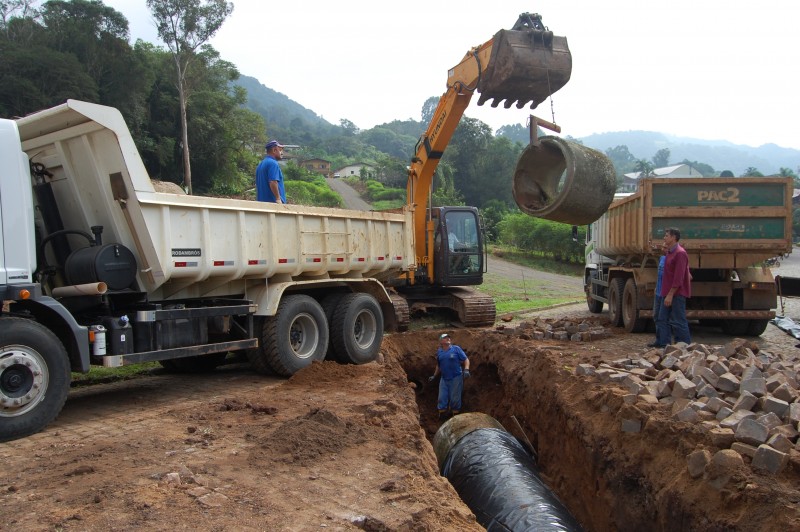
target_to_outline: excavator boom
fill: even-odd
[[[407,194],[409,206],[414,209],[415,233],[415,245],[418,265],[427,268],[427,278],[434,279],[432,255],[433,249],[433,225],[426,210],[431,189],[433,174],[475,91],[480,92],[479,105],[491,100],[493,108],[503,102],[506,109],[515,104],[519,109],[529,104],[534,108],[567,83],[571,75],[572,61],[566,38],[557,36],[544,27],[538,14],[523,13],[511,30],[500,30],[487,42],[470,50],[458,65],[448,71],[447,90],[442,96],[426,131],[417,144],[409,171]]]

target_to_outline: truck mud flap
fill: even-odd
[[[585,225],[595,221],[605,212],[613,200],[616,187],[616,172],[610,160],[602,152],[553,136],[539,138],[538,143],[530,145],[524,150],[516,166],[512,185],[513,197],[521,210],[532,216],[572,225]]]

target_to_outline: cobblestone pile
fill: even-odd
[[[588,342],[607,337],[611,334],[606,328],[590,320],[578,320],[543,318],[522,321],[516,328],[506,328],[502,325],[497,328],[504,333],[517,336],[526,340],[543,340],[550,339],[560,341]]]
[[[605,365],[580,364],[576,369],[577,375],[592,375],[606,382],[613,382],[627,389],[629,394],[624,397],[626,404],[668,405],[674,420],[698,425],[705,432],[710,446],[721,450],[713,455],[707,450],[696,451],[687,457],[689,470],[694,478],[734,464],[749,464],[755,470],[776,474],[784,470],[791,460],[800,463],[800,374],[800,356],[794,353],[787,355],[762,351],[753,343],[740,338],[722,346],[681,343],[661,349],[654,349],[630,358],[622,358]],[[622,431],[637,432],[641,429],[641,420],[623,420]]]

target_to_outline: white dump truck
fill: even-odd
[[[586,260],[584,283],[589,311],[599,313],[608,304],[611,325],[624,327],[628,332],[642,332],[651,318],[661,245],[666,227],[677,227],[681,232],[680,244],[687,250],[692,278],[691,286],[692,296],[687,301],[687,318],[710,324],[718,324],[727,335],[761,335],[774,315],[777,302],[775,278],[763,261],[792,252],[792,178],[642,178],[636,193],[618,195],[605,214],[588,227],[585,252]]]
[[[256,369],[288,375],[328,354],[343,362],[363,363],[376,358],[384,329],[402,328],[409,321],[406,301],[387,291],[382,281],[408,270],[414,263],[412,223],[409,209],[399,213],[369,212],[266,203],[155,192],[121,114],[116,109],[78,101],[71,102],[16,120],[0,120],[0,223],[0,287],[5,305],[0,321],[0,441],[36,432],[56,417],[66,399],[71,371],[86,372],[92,364],[112,366],[156,360],[168,368],[187,371],[214,368],[232,351],[245,350]]]

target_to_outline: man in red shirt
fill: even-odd
[[[664,243],[668,250],[666,257],[660,294],[663,298],[662,305],[659,311],[659,317],[663,312],[670,329],[670,339],[673,335],[676,342],[691,343],[691,339],[686,314],[686,301],[691,295],[691,276],[689,270],[687,251],[679,244],[680,236],[679,229],[672,227],[664,229]]]

